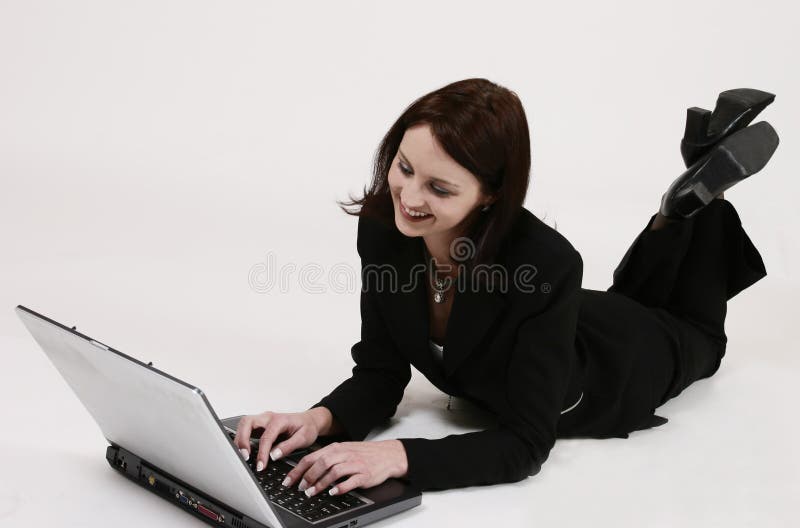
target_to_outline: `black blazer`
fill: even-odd
[[[422,237],[409,237],[372,219],[359,218],[357,248],[362,261],[361,340],[350,350],[355,363],[351,376],[315,405],[327,407],[346,432],[342,438],[363,441],[371,429],[394,415],[411,376],[411,364],[443,392],[465,399],[495,414],[498,425],[485,431],[450,435],[442,439],[402,438],[409,462],[406,480],[424,490],[519,481],[538,472],[558,437],[589,434],[584,411],[585,362],[576,346],[576,330],[581,307],[583,262],[580,255],[566,238],[523,207],[497,263],[505,268],[508,279],[503,288],[478,287],[467,273],[449,290],[455,296],[445,336],[443,369],[435,361],[429,345],[429,313]],[[603,432],[595,415],[594,432]],[[612,431],[596,437],[621,436]],[[395,283],[386,282],[394,273]]]

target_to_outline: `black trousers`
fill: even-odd
[[[682,342],[676,357],[654,357],[655,389],[661,396],[659,405],[678,395],[695,381],[712,376],[718,370],[726,348],[725,319],[727,311],[727,301],[766,275],[763,259],[744,230],[737,212],[731,203],[723,199],[715,199],[691,218],[678,220],[654,231],[650,228],[657,215],[652,216],[626,253],[614,273],[612,286],[606,291],[619,293],[657,311],[661,316],[671,318],[673,324],[681,328]]]

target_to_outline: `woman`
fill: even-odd
[[[391,477],[402,478],[424,490],[518,481],[538,472],[558,437],[620,437],[667,422],[653,411],[693,382],[716,373],[725,352],[724,320],[727,300],[766,275],[761,256],[744,231],[734,208],[720,193],[763,167],[777,147],[778,138],[767,122],[746,126],[775,96],[755,90],[741,89],[721,93],[714,112],[690,108],[681,150],[688,168],[663,195],[659,209],[636,239],[614,273],[614,283],[606,292],[581,288],[583,260],[568,240],[523,207],[529,180],[530,158],[529,130],[522,105],[514,93],[485,79],[466,79],[427,94],[410,105],[384,137],[377,154],[373,182],[362,198],[347,205],[360,205],[357,245],[362,261],[361,340],[352,347],[353,374],[309,410],[299,413],[266,413],[242,418],[234,441],[248,460],[252,430],[263,428],[256,457],[259,472],[272,460],[312,444],[320,435],[342,438],[305,456],[287,476],[284,486],[297,485],[310,496],[322,492],[333,494],[374,486]],[[468,400],[496,415],[498,424],[491,429],[438,439],[410,438],[363,443],[370,429],[394,415],[410,377],[412,364],[445,393]]]

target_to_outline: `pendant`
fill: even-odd
[[[434,301],[437,303],[444,303],[444,280],[434,278],[434,287],[435,291],[434,296]]]

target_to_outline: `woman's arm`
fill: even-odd
[[[555,280],[551,280],[551,293],[535,292],[538,308],[520,326],[509,363],[505,404],[498,414],[499,425],[489,430],[451,435],[440,439],[408,438],[400,439],[406,450],[408,465],[406,479],[421,489],[446,489],[458,487],[520,481],[539,472],[555,442],[557,425],[566,393],[575,355],[574,344],[580,300],[579,293],[582,279],[583,263],[579,254],[575,251],[564,263]]]

